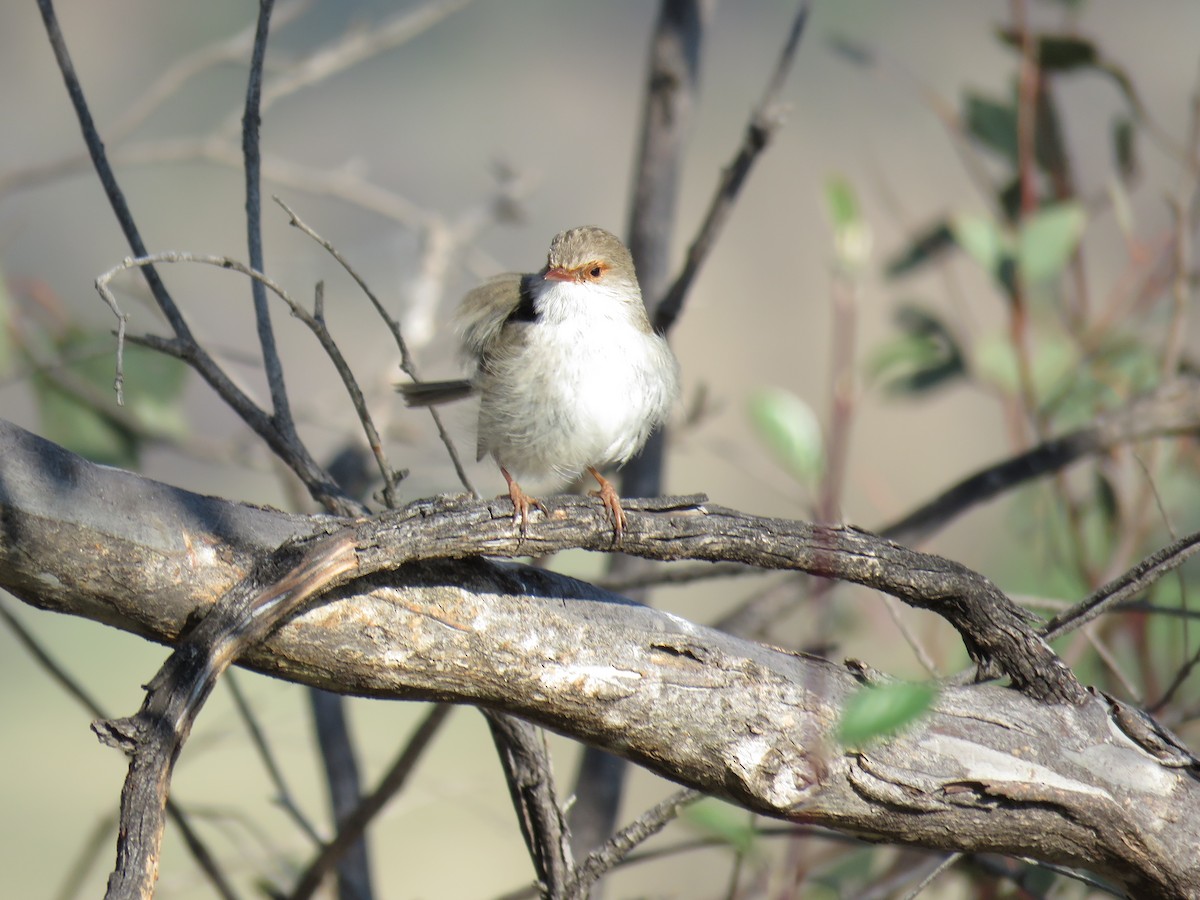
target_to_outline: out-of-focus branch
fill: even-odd
[[[440,703],[434,707],[418,727],[396,760],[381,779],[379,785],[369,794],[340,822],[336,836],[322,847],[315,858],[306,867],[291,892],[286,895],[287,900],[309,900],[319,888],[325,876],[346,851],[364,836],[367,827],[395,794],[403,787],[431,741],[447,718],[453,707]]]
[[[879,534],[900,543],[914,546],[973,506],[986,502],[1026,482],[1060,470],[1085,457],[1100,454],[1127,443],[1196,432],[1200,427],[1200,379],[1181,377],[1133,401],[1124,407],[1099,416],[1088,426],[1040,444],[1025,452],[969,476],[899,520],[880,529]]]
[[[242,147],[249,268],[259,272],[265,270],[262,237],[260,110],[259,106],[262,90],[263,68],[274,0],[259,0],[259,11],[249,69],[245,105],[242,117]],[[266,378],[272,402],[272,422],[289,442],[298,444],[299,440],[290,408],[281,358],[278,351],[264,285],[258,279],[250,282],[256,325]]]
[[[358,508],[347,499],[299,441],[291,439],[276,422],[240,389],[194,337],[181,312],[152,265],[141,269],[156,303],[174,332],[173,352],[192,366],[213,388],[225,403],[249,425],[304,483],[311,495],[328,509],[348,513]],[[128,243],[136,256],[146,257],[147,250],[126,199],[116,179],[103,142],[94,122],[63,35],[52,0],[37,0],[49,40],[81,128],[82,134],[98,178]],[[123,332],[123,319],[118,313],[118,321]]]
[[[711,251],[755,162],[769,143],[782,121],[779,98],[795,57],[807,21],[811,0],[802,0],[799,6],[778,61],[762,98],[753,111],[740,147],[732,163],[724,169],[699,234],[689,248],[684,267],[655,311],[654,327],[661,332],[669,332],[680,314],[687,294],[701,266]]]

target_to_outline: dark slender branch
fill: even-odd
[[[594,883],[606,873],[622,863],[633,849],[664,828],[668,823],[676,818],[683,807],[700,799],[703,795],[694,789],[684,789],[649,809],[636,820],[611,837],[605,844],[592,852],[577,868],[567,896],[586,900]]]
[[[81,127],[82,134],[98,178],[130,247],[136,255],[145,256],[147,251],[130,209],[109,162],[106,149],[94,122],[62,33],[52,0],[37,0],[51,46]],[[146,268],[144,275],[157,304],[167,319],[177,337],[194,343],[186,322],[154,269]]]
[[[317,855],[304,870],[291,892],[286,895],[287,900],[307,900],[315,894],[327,874],[345,852],[365,835],[366,829],[391,799],[401,790],[453,707],[447,704],[436,704],[420,724],[396,760],[382,778],[378,786],[359,803],[340,823],[336,836],[321,848]]]
[[[117,822],[115,813],[107,813],[96,821],[87,837],[83,842],[75,859],[66,869],[59,889],[54,893],[49,895],[55,900],[74,900],[83,895],[83,889],[94,865],[111,843],[111,833],[115,830]]]
[[[340,830],[343,822],[362,803],[359,768],[345,714],[345,697],[316,689],[309,689],[308,696],[313,714],[313,723],[330,798],[331,818],[335,828]],[[370,864],[367,842],[361,838],[342,847],[335,864],[338,900],[371,900],[373,895]]]
[[[98,703],[85,688],[62,667],[9,609],[4,603],[0,601],[0,615],[18,640],[35,660],[67,694],[73,698],[95,718],[103,718],[105,714]]]
[[[640,146],[636,163],[628,230],[628,245],[637,269],[638,279],[652,315],[662,299],[669,282],[669,257],[676,219],[678,187],[700,76],[700,64],[711,3],[704,0],[663,0],[650,46],[647,83],[643,100]]]
[[[261,727],[242,690],[238,680],[231,671],[226,680],[238,712],[250,736],[253,744],[276,791],[276,800],[298,826],[314,844],[321,844],[321,837],[295,801]]]
[[[322,315],[312,314],[280,285],[257,269],[227,257],[196,254],[182,251],[168,251],[145,257],[128,258],[96,279],[96,287],[104,298],[115,302],[109,284],[116,274],[131,268],[148,267],[159,264],[192,263],[212,266],[237,272],[249,278],[260,290],[272,292],[287,304],[292,316],[300,320],[315,336],[338,373],[358,417],[384,482],[384,497],[390,500],[394,498],[394,488],[398,479],[387,458],[380,436],[367,407],[365,397],[343,353],[326,326]],[[319,286],[314,309],[319,309],[321,293]],[[350,503],[349,498],[343,498],[342,504]],[[359,511],[366,511],[360,505]]]
[[[665,333],[670,331],[681,312],[685,298],[702,264],[707,258],[732,209],[733,205],[755,162],[769,143],[780,124],[779,96],[794,59],[807,20],[811,0],[801,0],[780,56],[762,99],[752,113],[741,145],[732,163],[724,169],[700,232],[689,248],[684,267],[655,312],[654,325],[658,331]]]
[[[1040,631],[1046,640],[1052,640],[1078,628],[1112,608],[1132,599],[1167,573],[1177,568],[1200,549],[1200,532],[1196,532],[1178,540],[1148,557],[1120,576],[1097,590],[1085,600],[1051,619]]]
[[[292,225],[317,242],[338,262],[364,293],[391,333],[401,356],[400,369],[415,381],[419,380],[414,362],[397,320],[389,314],[374,292],[334,245],[320,235],[303,221],[291,208],[278,197],[274,197],[275,202],[288,213]],[[466,473],[454,443],[444,425],[439,412],[430,405],[429,411],[459,479],[465,490],[472,494],[478,496]]]
[[[950,853],[936,863],[912,889],[903,895],[903,900],[914,900],[938,877],[954,865],[962,858],[962,854],[956,853]]]
[[[880,535],[900,543],[915,545],[973,506],[986,502],[1026,482],[1060,470],[1084,457],[1101,454],[1119,445],[1146,439],[1192,433],[1200,427],[1200,379],[1181,377],[1133,401],[1126,406],[1097,417],[1092,424],[1073,432],[1044,442],[1023,453],[981,470],[961,481],[899,520],[880,529]]]
[[[142,269],[154,299],[174,332],[174,354],[192,366],[226,402],[304,482],[311,495],[329,509],[347,513],[351,511],[335,485],[310,456],[304,447],[281,432],[274,421],[237,386],[194,338],[182,314],[154,268],[150,266]],[[48,37],[80,124],[84,140],[94,167],[128,243],[136,256],[146,257],[147,250],[108,159],[104,145],[93,120],[70,56],[51,0],[37,0]],[[114,308],[120,330],[121,315],[113,300],[109,305]]]
[[[259,0],[259,9],[249,69],[245,104],[242,122],[242,149],[246,196],[245,204],[249,266],[260,273],[265,270],[262,235],[260,116],[263,70],[274,0]],[[254,280],[251,285],[257,331],[263,358],[263,366],[270,392],[273,410],[272,418],[276,426],[290,442],[298,442],[287,394],[286,383],[273,329],[264,285]]]
[[[569,829],[554,786],[553,773],[543,731],[535,726],[512,716],[484,710],[505,776],[520,828],[537,875],[540,895],[547,900],[566,900],[574,868]]]

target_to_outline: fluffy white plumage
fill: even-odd
[[[552,473],[564,478],[573,478],[589,466],[602,467],[625,462],[644,445],[652,431],[664,422],[679,392],[677,364],[665,340],[631,317],[629,304],[641,304],[640,293],[632,299],[603,283],[546,281],[534,290],[533,302],[538,312],[537,321],[509,323],[514,334],[485,359],[475,380],[482,397],[479,424],[478,456],[490,453],[516,476],[542,476]]]
[[[679,394],[679,367],[665,339],[654,332],[649,323],[629,251],[612,233],[591,226],[566,230],[553,239],[544,269],[534,274],[497,276],[466,295],[455,317],[464,355],[474,369],[470,379],[400,386],[410,406],[440,403],[479,393],[478,458],[491,453],[508,482],[515,516],[524,531],[531,505],[543,506],[521,490],[516,477],[554,474],[567,479],[589,470],[601,486],[598,493],[613,519],[618,541],[626,521],[616,491],[598,468],[627,461],[666,419]]]

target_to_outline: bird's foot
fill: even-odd
[[[520,535],[523,539],[527,532],[529,521],[529,511],[531,507],[538,507],[544,514],[548,514],[548,509],[542,501],[525,493],[518,483],[505,468],[501,466],[501,471],[508,484],[508,495],[514,507],[513,518],[514,524],[518,526]]]
[[[602,476],[596,468],[588,466],[588,470],[599,484],[599,489],[590,491],[588,495],[600,498],[614,524],[614,544],[620,544],[627,521],[625,513],[621,505],[620,498],[616,490],[610,482]]]

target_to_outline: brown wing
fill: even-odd
[[[506,322],[522,304],[522,281],[525,276],[515,273],[507,273],[493,277],[468,293],[463,299],[454,317],[454,325],[460,337],[464,358],[474,366],[478,367]]]

